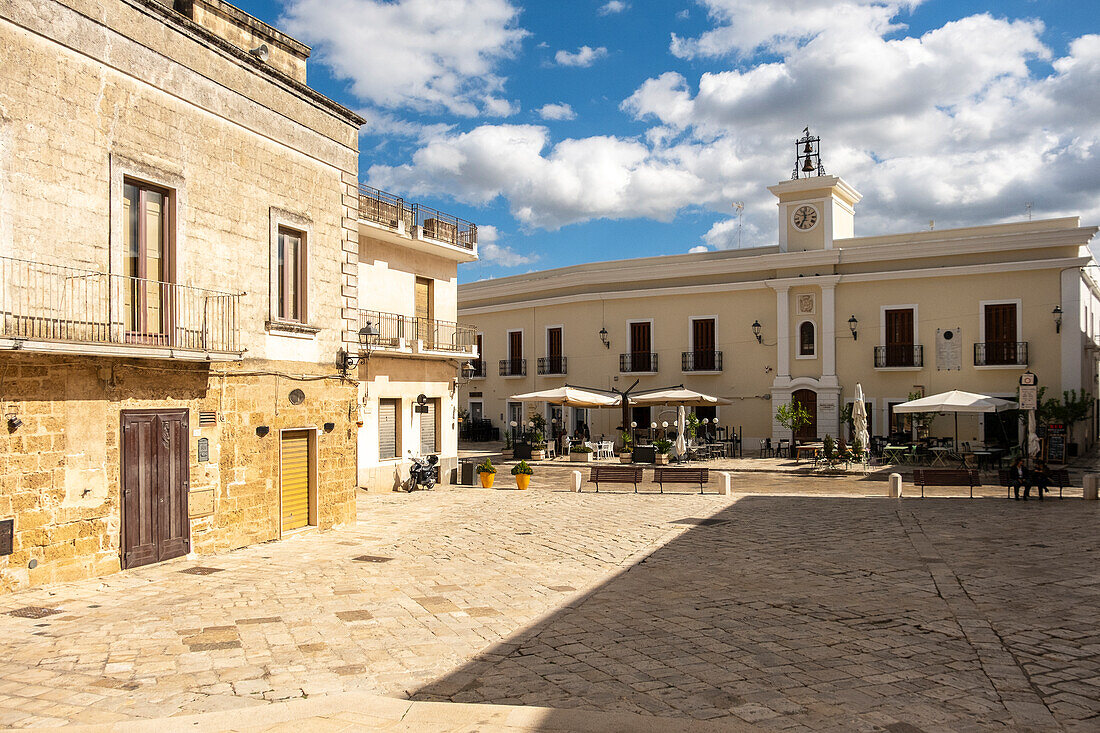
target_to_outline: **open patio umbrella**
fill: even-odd
[[[589,391],[574,387],[565,386],[551,389],[511,396],[509,400],[518,402],[545,403],[581,408],[590,408],[613,407],[619,405],[621,401],[620,397]]]
[[[730,405],[731,401],[701,393],[679,386],[678,387],[666,388],[629,395],[629,402],[634,405],[664,405],[697,406]]]
[[[867,427],[867,415],[863,392],[861,384],[857,382],[852,414],[855,440],[859,441],[864,451],[869,450],[869,444],[870,440]]]
[[[893,409],[894,413],[953,413],[955,417],[955,443],[958,448],[958,413],[993,413],[1017,408],[1017,404],[1004,399],[957,390],[950,391],[895,405]]]

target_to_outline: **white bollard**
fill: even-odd
[[[573,485],[572,490],[575,492],[581,492],[581,488],[583,479],[581,471],[572,471],[572,481]]]
[[[902,498],[902,476],[898,473],[892,473],[889,477],[889,485],[888,496],[891,498]]]
[[[720,483],[722,495],[728,496],[732,495],[732,478],[730,472],[720,472]]]
[[[1083,498],[1088,501],[1094,501],[1098,500],[1098,486],[1100,486],[1100,475],[1096,474],[1085,474],[1083,481]]]

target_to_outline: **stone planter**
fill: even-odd
[[[629,464],[633,462],[633,458],[632,453],[626,452],[620,452],[619,455],[620,462],[624,464]]]
[[[582,462],[586,463],[591,462],[593,453],[587,452],[583,453],[575,452],[570,452],[570,461],[575,462]]]
[[[545,460],[545,450],[532,450],[531,453],[530,460],[536,461],[540,461]]]
[[[655,465],[667,465],[669,461],[669,457],[668,454],[658,453],[655,456]]]

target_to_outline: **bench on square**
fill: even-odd
[[[663,483],[678,484],[698,484],[700,493],[704,493],[704,487],[709,481],[709,468],[666,468],[656,467],[654,471],[654,480],[660,487],[663,494]]]
[[[637,493],[637,486],[643,479],[643,468],[631,466],[592,466],[590,475],[589,483],[594,483],[598,492],[600,483],[633,484],[635,493]]]
[[[978,470],[969,469],[915,469],[913,482],[920,487],[923,499],[925,486],[968,486],[970,490],[970,497],[973,498],[973,487],[982,486]]]
[[[1063,490],[1069,483],[1069,477],[1067,469],[1048,470],[1049,486],[1057,486],[1059,489],[1059,499],[1063,498]],[[1008,497],[1012,496],[1012,481],[1008,470],[998,470],[999,482],[1001,486],[1006,487]],[[1024,481],[1024,486],[1028,485],[1029,480]]]

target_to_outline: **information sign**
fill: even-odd
[[[1066,441],[1066,428],[1064,424],[1055,424],[1053,423],[1048,425],[1047,432],[1047,450],[1046,452],[1047,460],[1052,463],[1064,463],[1065,459]]]
[[[1019,403],[1020,409],[1027,410],[1033,410],[1038,409],[1038,386],[1021,386],[1019,389]]]

